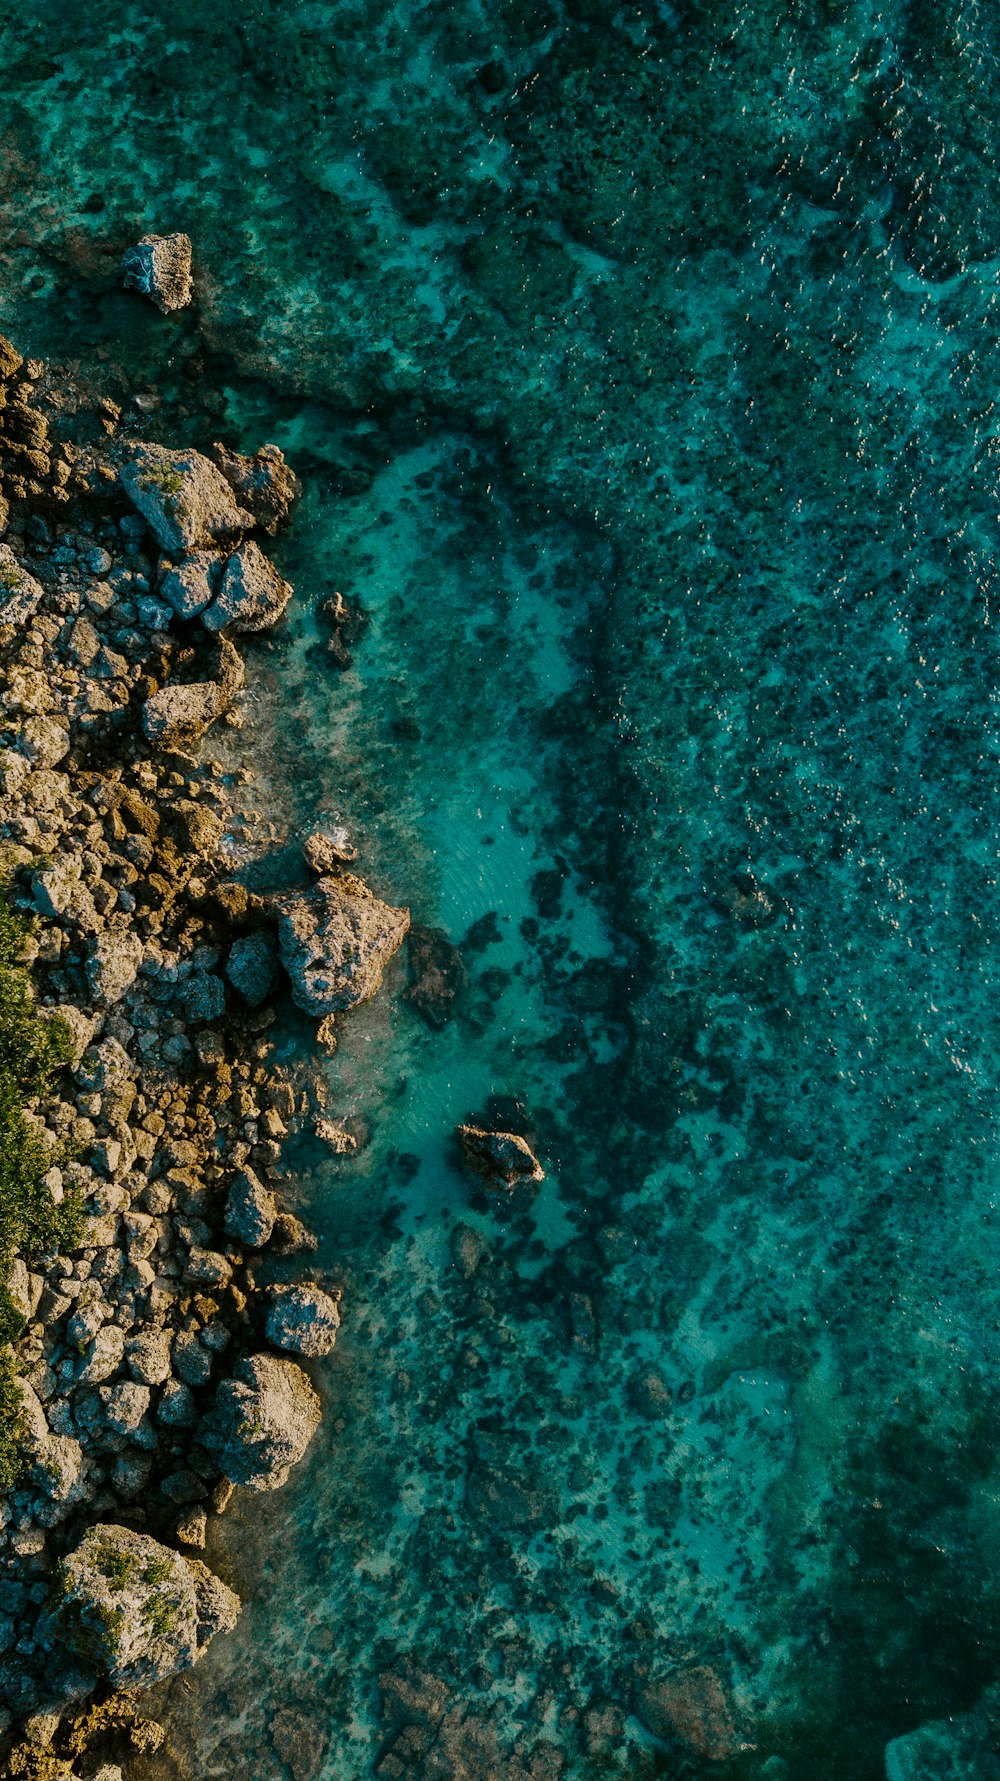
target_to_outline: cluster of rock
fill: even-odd
[[[270,1062],[274,998],[289,989],[301,1007],[327,1018],[373,992],[409,921],[339,869],[354,851],[343,834],[311,838],[307,851],[319,881],[272,904],[247,891],[225,867],[229,785],[251,779],[187,752],[215,721],[237,722],[244,668],[231,637],[276,624],[292,594],[250,532],[275,530],[297,489],[275,446],[247,458],[217,447],[213,456],[106,439],[78,452],[65,502],[15,511],[0,545],[0,852],[15,904],[41,918],[28,952],[42,1003],[72,1029],[75,1057],[55,1090],[28,1114],[53,1159],[44,1183],[54,1199],[79,1195],[88,1215],[78,1251],[17,1261],[7,1285],[26,1322],[15,1352],[24,1402],[25,1473],[0,1510],[0,1707],[18,1721],[105,1684],[148,1682],[194,1662],[214,1632],[235,1622],[237,1598],[181,1547],[204,1546],[207,1514],[224,1510],[234,1486],[275,1489],[302,1456],[319,1422],[319,1400],[299,1361],[328,1353],[339,1325],[336,1291],[275,1278],[272,1258],[309,1254],[316,1242],[280,1199],[282,1141],[323,1099]],[[0,339],[0,370],[18,355]]]

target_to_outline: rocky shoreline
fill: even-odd
[[[283,1144],[307,1123],[336,1150],[352,1142],[324,1112],[323,1086],[276,1064],[269,1034],[283,997],[319,1021],[318,1044],[332,1046],[334,1017],[374,993],[410,922],[346,869],[356,852],[342,832],[308,838],[304,853],[312,884],[264,899],[237,881],[226,827],[247,815],[251,771],[228,773],[198,745],[215,722],[238,726],[245,669],[235,638],[277,625],[293,593],[258,542],[283,522],[298,486],[280,451],[176,450],[125,434],[117,407],[0,342],[0,860],[9,904],[32,922],[20,963],[33,974],[39,1015],[57,1021],[70,1061],[21,1117],[52,1158],[42,1183],[53,1201],[80,1205],[83,1236],[70,1251],[19,1254],[6,1285],[22,1328],[12,1350],[20,1391],[21,1472],[0,1508],[0,1746],[9,1775],[118,1778],[130,1752],[152,1750],[160,1734],[128,1693],[187,1668],[240,1613],[237,1595],[200,1560],[209,1515],[223,1513],[234,1488],[277,1489],[304,1453],[320,1420],[320,1403],[303,1363],[323,1357],[336,1340],[339,1292],[307,1264],[316,1241],[281,1200]],[[294,1280],[273,1277],[272,1258],[300,1258]]]

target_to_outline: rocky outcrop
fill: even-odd
[[[164,686],[146,700],[142,708],[142,727],[147,740],[164,748],[182,748],[196,741],[233,703],[219,682],[207,681]]]
[[[8,545],[0,543],[0,625],[23,626],[34,616],[43,596],[42,585],[19,562]]]
[[[251,513],[257,525],[269,533],[274,533],[287,515],[292,502],[301,493],[298,480],[286,462],[280,449],[274,444],[265,444],[251,457],[232,452],[217,442],[212,448],[211,456],[231,487],[241,507]]]
[[[324,1357],[334,1346],[340,1322],[336,1299],[313,1285],[279,1286],[271,1287],[268,1294],[269,1305],[266,1323],[266,1337],[278,1348],[312,1358]]]
[[[409,926],[409,911],[383,903],[357,878],[346,875],[340,878],[322,878],[308,890],[284,897],[279,904],[279,947],[281,959],[291,981],[293,999],[301,1009],[320,1017],[358,1005],[377,993],[386,964],[402,942]]]
[[[301,1460],[320,1422],[320,1402],[305,1373],[294,1362],[264,1354],[257,1354],[240,1361],[234,1377],[223,1381],[218,1388],[213,1409],[201,1424],[201,1440],[231,1481],[258,1490],[274,1490],[286,1482],[292,1466]]]
[[[230,1186],[225,1209],[225,1227],[230,1236],[252,1248],[262,1248],[271,1237],[277,1214],[277,1209],[273,1197],[252,1169],[246,1167],[234,1176]]]
[[[545,1177],[544,1171],[525,1139],[514,1133],[492,1130],[472,1125],[461,1125],[455,1131],[467,1166],[491,1188],[498,1191],[512,1192],[520,1186],[540,1183]]]
[[[94,1002],[106,1006],[118,1001],[135,982],[143,957],[143,943],[125,916],[111,921],[88,945],[85,966],[86,977]]]
[[[224,568],[218,593],[214,601],[202,614],[202,622],[210,632],[224,631],[251,633],[272,628],[284,613],[292,594],[292,587],[281,578],[255,541],[251,540],[230,556]]]
[[[124,1525],[98,1523],[89,1529],[62,1565],[58,1600],[50,1617],[49,1638],[66,1646],[115,1686],[147,1686],[193,1666],[216,1633],[232,1631],[240,1611],[239,1597],[201,1564]]]
[[[143,236],[137,244],[126,251],[122,261],[123,285],[149,297],[164,315],[190,304],[192,296],[191,264],[192,256],[191,241],[185,233],[174,233],[163,236],[150,234]]]
[[[351,840],[348,830],[340,825],[323,831],[316,831],[306,836],[303,842],[303,855],[306,863],[312,871],[321,876],[337,872],[342,866],[353,863],[358,857],[358,849]]]
[[[158,596],[167,603],[178,618],[188,620],[202,612],[213,600],[223,564],[223,557],[218,551],[193,551],[175,565],[165,561],[161,566],[161,572],[157,587]]]
[[[150,526],[162,548],[173,554],[207,550],[217,543],[237,539],[254,525],[252,517],[238,506],[228,483],[210,460],[194,450],[173,450],[153,443],[136,443],[120,471],[121,486],[134,506]]]

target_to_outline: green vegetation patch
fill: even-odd
[[[56,1206],[42,1181],[54,1158],[24,1117],[26,1106],[49,1087],[55,1071],[72,1057],[72,1038],[64,1022],[39,1017],[29,975],[18,962],[29,925],[12,911],[0,893],[0,1283],[0,1447],[0,1492],[10,1489],[17,1475],[20,1402],[10,1345],[20,1333],[24,1323],[6,1287],[12,1261],[20,1254],[27,1259],[63,1247],[74,1247],[82,1233],[83,1211],[79,1196],[69,1195]]]

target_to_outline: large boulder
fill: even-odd
[[[123,490],[151,528],[163,548],[173,554],[208,550],[216,543],[237,539],[254,524],[251,516],[238,507],[229,484],[210,460],[194,450],[175,450],[142,441],[133,445],[131,456],[119,471]]]
[[[274,627],[284,612],[293,593],[291,585],[284,581],[256,542],[251,539],[231,555],[224,568],[218,593],[212,604],[202,612],[202,622],[209,631],[257,632]]]
[[[252,514],[257,524],[270,533],[275,532],[301,490],[298,480],[286,462],[280,448],[272,444],[264,444],[252,458],[231,451],[217,442],[211,449],[211,456],[233,490],[240,505]]]
[[[8,545],[0,543],[0,625],[20,626],[26,624],[34,615],[43,597],[43,589],[40,583],[19,563]]]
[[[198,1434],[230,1481],[259,1490],[275,1490],[287,1481],[291,1467],[302,1458],[321,1420],[320,1402],[305,1373],[291,1361],[263,1353],[243,1358],[234,1377],[219,1384],[212,1409],[203,1420]]]
[[[173,233],[165,236],[146,235],[124,254],[122,262],[123,285],[149,297],[164,314],[188,305],[192,296],[191,261],[192,253],[190,237],[182,233]]]
[[[333,1348],[340,1322],[337,1302],[317,1286],[303,1285],[280,1285],[270,1288],[268,1295],[269,1306],[266,1323],[266,1336],[276,1347],[312,1358],[324,1357]]]
[[[87,983],[94,1002],[103,1006],[111,1005],[129,990],[137,977],[143,958],[143,944],[138,934],[130,925],[127,917],[112,916],[104,930],[89,942],[84,967]]]
[[[352,1007],[373,996],[380,986],[384,967],[406,935],[410,921],[409,911],[382,903],[358,878],[346,875],[339,878],[322,878],[307,890],[286,896],[279,904],[279,951],[291,983],[294,1002],[305,1011],[320,1017]]]
[[[144,702],[141,715],[143,731],[148,741],[165,748],[178,748],[196,741],[228,707],[221,686],[213,681],[164,686]]]
[[[261,930],[240,937],[233,942],[225,968],[226,977],[250,1007],[257,1008],[265,1001],[273,986],[276,963],[274,943],[270,935]]]
[[[178,618],[184,620],[194,617],[210,604],[214,596],[223,561],[221,553],[213,551],[193,551],[176,565],[164,563],[157,589],[158,596],[167,603]]]
[[[266,1244],[272,1233],[277,1215],[277,1208],[272,1195],[252,1169],[246,1168],[235,1175],[230,1186],[225,1207],[225,1229],[229,1235],[250,1248],[259,1248]]]
[[[48,1637],[69,1647],[116,1687],[146,1687],[195,1664],[216,1633],[234,1628],[240,1611],[239,1598],[201,1563],[178,1553],[146,1535],[122,1525],[99,1523],[90,1528],[62,1564],[58,1600],[48,1620]]]
[[[456,1134],[465,1160],[469,1168],[495,1190],[511,1192],[518,1186],[537,1183],[544,1179],[544,1171],[525,1139],[518,1134],[488,1129],[472,1125],[459,1125]]]

